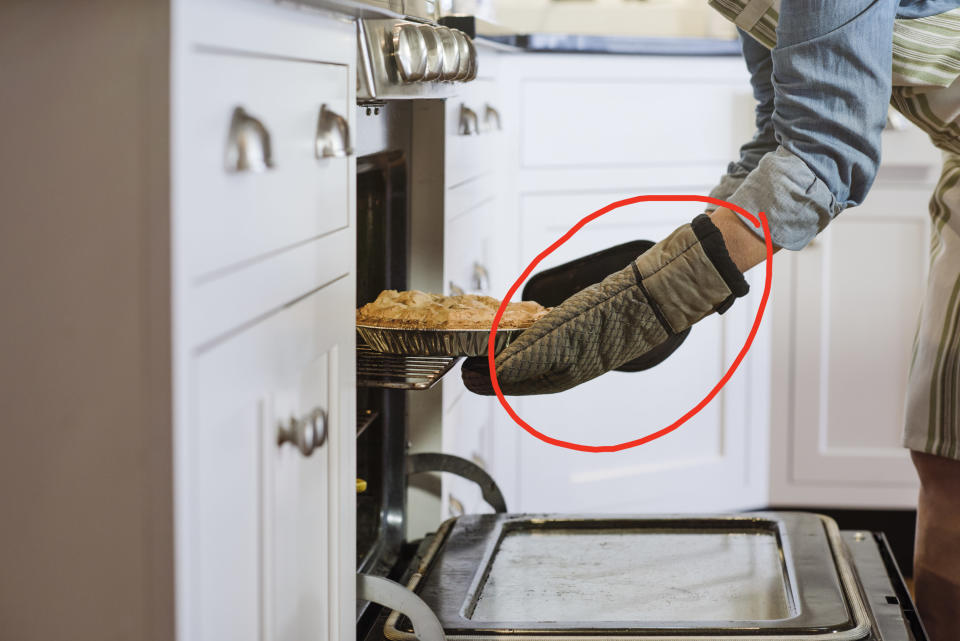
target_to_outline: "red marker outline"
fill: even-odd
[[[749,350],[758,331],[770,293],[772,277],[772,258],[773,250],[768,223],[764,212],[760,212],[755,216],[734,204],[707,196],[691,195],[648,195],[634,197],[614,202],[581,219],[568,231],[546,249],[536,256],[510,288],[501,303],[495,315],[488,342],[488,362],[492,386],[500,403],[512,419],[527,432],[545,443],[574,450],[597,453],[622,451],[655,440],[677,429],[703,409],[719,392],[732,376]],[[667,426],[637,439],[614,445],[585,445],[556,439],[540,432],[519,417],[502,393],[496,375],[494,361],[495,335],[503,314],[513,295],[541,261],[562,245],[589,222],[617,208],[643,202],[701,202],[729,208],[747,219],[763,232],[766,250],[764,291],[752,327],[743,346],[730,366],[718,382],[701,401],[675,421]]]

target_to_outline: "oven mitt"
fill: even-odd
[[[647,240],[634,240],[605,249],[539,272],[529,279],[523,288],[522,300],[536,302],[548,308],[556,307],[578,292],[598,282],[608,275],[625,267],[657,243]],[[672,335],[663,343],[635,359],[626,362],[615,368],[616,372],[639,372],[655,367],[671,355],[684,341],[690,332],[688,328],[682,332]]]
[[[714,311],[722,313],[749,290],[748,284],[729,256],[722,235],[707,215],[702,214],[645,252],[624,269],[573,295],[525,331],[495,358],[498,382],[504,395],[523,395],[553,393],[567,390],[654,350]],[[486,357],[467,359],[461,369],[465,387],[478,394],[493,395]]]

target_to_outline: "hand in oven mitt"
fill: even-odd
[[[721,233],[705,213],[678,229],[634,260],[628,267],[573,295],[524,332],[495,358],[496,375],[504,395],[546,394],[567,390],[654,350],[671,336],[679,333],[715,311],[723,313],[735,300],[748,292],[749,286],[729,255]],[[478,394],[493,395],[487,357],[468,358],[461,369],[465,387]]]

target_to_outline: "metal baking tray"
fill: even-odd
[[[506,637],[530,641],[608,639],[765,641],[788,639],[795,641],[848,641],[871,638],[872,624],[847,552],[834,522],[818,515],[802,513],[756,513],[748,515],[666,516],[468,515],[449,522],[441,529],[408,584],[436,614],[448,639],[473,641]],[[409,638],[408,622],[398,613],[387,619],[386,637],[398,641]]]
[[[442,330],[395,328],[378,327],[357,324],[357,330],[362,339],[374,350],[386,353],[413,356],[486,356],[488,352],[489,330],[480,329]],[[526,330],[522,329],[497,329],[495,340],[495,354],[502,350]]]

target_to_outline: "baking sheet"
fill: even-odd
[[[489,574],[480,590],[470,619],[478,621],[576,622],[666,620],[705,621],[726,620],[732,622],[778,620],[792,616],[777,537],[771,532],[692,533],[613,529],[593,531],[562,529],[554,530],[520,530],[508,533],[499,544]]]
[[[816,514],[761,512],[741,515],[665,515],[633,516],[489,514],[463,516],[444,524],[408,584],[436,614],[449,640],[464,641],[509,637],[530,641],[596,641],[627,638],[663,641],[697,640],[760,641],[787,638],[797,641],[851,641],[869,638],[872,625],[835,523]],[[387,623],[388,639],[415,641],[406,619],[394,611]]]

